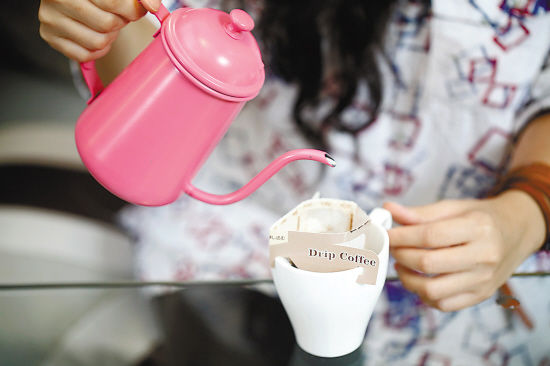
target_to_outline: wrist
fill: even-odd
[[[522,247],[526,257],[540,249],[544,243],[546,236],[546,224],[543,213],[541,209],[533,197],[521,190],[515,189],[510,189],[502,192],[495,198],[500,205],[499,210],[506,218],[506,222],[512,223],[507,230],[515,237],[516,244]]]

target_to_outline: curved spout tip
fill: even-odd
[[[327,161],[327,165],[331,166],[332,167],[336,167],[336,163],[334,159],[327,153],[325,153],[325,158]]]

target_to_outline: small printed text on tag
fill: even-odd
[[[350,255],[344,251],[339,253],[338,258],[341,260],[353,262],[366,265],[376,266],[376,260],[367,258],[367,257],[360,255]],[[312,248],[308,248],[308,257],[317,257],[325,259],[331,261],[337,257],[337,253],[326,250],[320,250]]]

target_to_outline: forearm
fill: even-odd
[[[542,116],[531,122],[525,129],[521,135],[512,154],[510,164],[510,169],[536,162],[542,162],[550,165],[550,113]]]
[[[500,195],[502,200],[509,209],[506,210],[512,221],[522,221],[522,225],[523,230],[521,243],[517,244],[524,247],[527,253],[531,253],[540,248],[544,241],[546,230],[546,226],[543,215],[541,210],[533,198],[525,192],[518,190],[511,190]],[[550,113],[540,117],[530,123],[523,132],[519,138],[512,153],[509,168],[510,170],[538,162],[550,165]]]

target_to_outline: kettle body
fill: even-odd
[[[165,205],[177,199],[182,191],[205,202],[215,204],[228,204],[242,199],[250,194],[287,163],[300,159],[316,160],[331,166],[335,164],[329,155],[321,151],[309,149],[291,151],[278,158],[238,191],[223,195],[205,193],[191,184],[192,179],[226,131],[245,103],[257,95],[264,81],[264,72],[259,49],[250,31],[254,25],[252,19],[242,10],[234,10],[229,14],[215,9],[178,9],[171,14],[163,6],[156,16],[161,22],[161,27],[150,44],[111,84],[104,89],[92,62],[80,65],[85,79],[93,95],[77,122],[75,132],[76,145],[83,162],[95,179],[109,191],[128,202],[149,206]]]
[[[77,148],[84,163],[92,175],[110,191],[124,200],[142,205],[157,206],[172,202],[182,193],[184,183],[190,181],[227,130],[232,121],[244,105],[245,101],[225,99],[195,85],[189,77],[176,68],[166,53],[161,37],[156,37],[146,49],[108,86],[96,98],[84,111],[77,122],[75,136]]]

